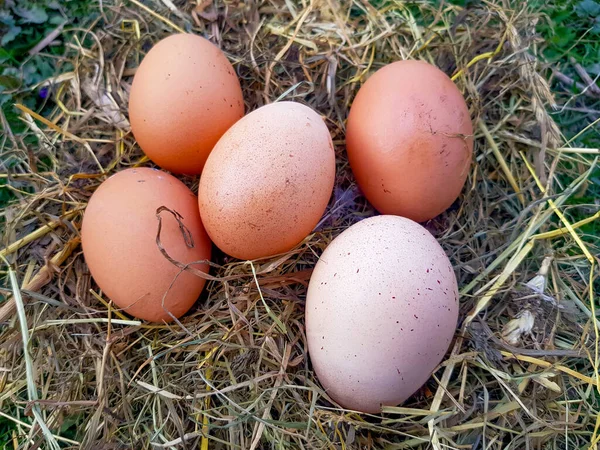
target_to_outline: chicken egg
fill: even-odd
[[[329,396],[345,408],[370,413],[380,412],[382,406],[394,406],[403,402],[422,386],[445,355],[457,326],[458,304],[457,282],[450,261],[434,237],[421,225],[404,217],[385,215],[365,219],[347,228],[328,245],[315,267],[310,280],[306,300],[306,333],[310,359],[319,381]]]
[[[165,172],[148,168],[132,168],[120,172],[110,177],[99,186],[92,196],[85,211],[81,232],[84,257],[93,278],[109,299],[126,313],[141,319],[154,322],[170,321],[185,314],[196,301],[205,283],[204,279],[177,267],[162,254],[157,242],[158,225],[157,210],[163,206],[179,215],[179,220],[166,210],[159,213],[161,218],[160,243],[167,254],[174,260],[208,273],[207,264],[190,264],[197,261],[209,260],[211,255],[211,243],[204,229],[198,212],[196,196],[179,180]]]
[[[200,174],[211,149],[227,129],[244,115],[244,104],[240,83],[232,66],[222,51],[208,40],[194,34],[174,34],[160,41],[148,52],[136,72],[129,97],[129,114],[132,131],[138,143],[146,155],[159,166],[174,173]]]
[[[331,137],[327,127],[319,115],[309,107],[293,102],[281,102],[267,105],[252,112],[239,121],[223,135],[208,158],[199,186],[199,206],[203,222],[209,235],[215,244],[226,253],[237,258],[249,260],[286,252],[302,241],[314,228],[324,213],[333,189],[335,174],[335,155]]]
[[[449,77],[436,67],[422,61],[409,60],[392,63],[378,70],[360,89],[352,105],[348,119],[346,139],[349,162],[358,184],[368,200],[380,213],[400,215],[421,222],[431,219],[446,210],[458,197],[468,175],[473,151],[473,130],[468,108],[461,93]]]

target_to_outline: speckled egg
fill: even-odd
[[[380,412],[382,405],[394,406],[403,402],[422,386],[445,355],[457,326],[458,304],[457,282],[450,261],[434,237],[422,226],[406,218],[389,215],[369,218],[351,226],[334,239],[322,254],[311,276],[306,301],[306,330],[310,359],[320,382],[329,396],[344,408],[372,413]]]
[[[473,130],[468,108],[460,91],[447,75],[436,67],[422,61],[411,60],[392,63],[380,69],[368,79],[359,91],[352,105],[348,119],[346,141],[349,160],[352,170],[361,189],[374,207],[382,213],[400,215],[421,222],[431,219],[445,210],[458,198],[469,172],[473,148]]]
[[[200,174],[211,149],[227,129],[244,115],[244,104],[240,83],[232,66],[222,51],[208,40],[194,34],[176,34],[161,40],[146,55],[136,72],[129,97],[129,114],[132,131],[138,143],[146,155],[159,166],[174,173]]]
[[[261,107],[241,119],[221,138],[208,158],[199,186],[199,204],[202,220],[210,237],[217,246],[226,253],[237,258],[249,260],[269,256],[288,251],[303,240],[314,228],[324,213],[333,189],[335,174],[335,156],[332,141],[327,127],[319,115],[309,107],[294,102],[280,102]]]
[[[185,264],[211,259],[211,243],[204,229],[198,212],[196,196],[179,180],[164,172],[148,168],[126,169],[110,177],[99,186],[92,196],[85,211],[81,232],[84,257],[92,276],[107,297],[126,313],[138,318],[154,322],[168,322],[185,314],[195,302],[202,291],[205,279],[178,268],[161,253],[156,240],[159,223],[157,216],[157,208],[165,207],[180,215],[179,221],[169,211],[162,211],[160,215],[162,223],[160,242],[167,254],[176,261]],[[194,268],[208,273],[207,264],[192,264]],[[180,224],[185,227],[185,237]]]

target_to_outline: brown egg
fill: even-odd
[[[84,257],[95,282],[113,302],[126,313],[145,320],[156,322],[169,321],[186,313],[197,299],[205,283],[204,279],[180,269],[166,259],[159,249],[156,240],[159,223],[156,214],[157,208],[164,206],[180,214],[182,223],[192,236],[187,242],[175,217],[167,211],[161,212],[162,226],[160,237],[161,244],[170,257],[184,264],[211,259],[211,243],[204,229],[198,212],[196,196],[179,180],[164,172],[147,168],[124,170],[107,179],[93,194],[86,209],[81,232]],[[195,264],[190,266],[208,273],[207,264]]]
[[[352,105],[347,124],[347,150],[350,164],[359,185],[366,197],[380,213],[400,215],[421,222],[431,219],[446,210],[459,196],[469,171],[473,147],[473,131],[468,109],[462,95],[450,78],[436,67],[421,61],[399,61],[384,67],[371,76],[359,91]]]
[[[138,143],[147,156],[159,166],[175,173],[200,174],[211,150],[226,130],[244,115],[244,105],[240,83],[231,64],[221,50],[209,41],[199,36],[190,34],[176,34],[160,41],[146,55],[135,74],[129,98],[129,113],[132,130]]]
[[[306,331],[310,359],[320,382],[329,396],[345,408],[372,413],[381,412],[381,405],[394,406],[403,402],[424,384],[445,355],[457,326],[458,310],[457,284],[451,263],[433,236],[423,227],[407,218],[389,215],[372,217],[351,226],[332,241],[321,256],[310,279],[306,302]]]
[[[288,251],[304,239],[315,227],[326,209],[333,187],[335,175],[335,156],[332,141],[327,127],[319,115],[307,106],[291,102],[280,102],[261,107],[240,120],[221,138],[208,158],[199,186],[199,203],[202,219],[208,233],[215,244],[226,253],[237,258],[250,260]]]

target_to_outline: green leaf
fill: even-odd
[[[592,75],[592,76],[596,76],[600,74],[600,64],[598,63],[593,63],[585,66],[586,71]]]
[[[48,20],[48,16],[45,10],[41,6],[37,5],[32,5],[29,9],[25,7],[14,6],[13,9],[14,13],[21,17],[22,21],[26,23],[31,23],[40,24],[44,23]]]
[[[11,26],[13,27],[9,27],[7,31],[5,32],[0,41],[0,45],[4,46],[12,41],[19,35],[22,30],[22,28],[18,26]]]
[[[65,19],[59,14],[52,14],[48,22],[53,25],[59,25],[65,22]]]
[[[44,58],[37,55],[32,60],[36,67],[36,71],[41,77],[43,79],[51,77],[55,72],[55,67],[52,62]],[[36,80],[36,84],[37,82],[40,80]]]
[[[11,54],[4,48],[2,46],[0,49],[0,64],[2,64],[4,63],[11,58]]]
[[[2,106],[8,102],[12,99],[12,96],[11,96],[4,94],[0,94],[0,106]]]
[[[0,75],[0,88],[9,89],[7,90],[15,89],[19,87],[21,83],[20,83],[19,79],[9,75],[3,75]]]
[[[0,10],[0,23],[6,25],[10,27],[15,25],[15,21],[13,17],[8,10]]]
[[[556,27],[554,35],[549,38],[549,42],[559,47],[567,47],[572,45],[574,39],[576,34],[573,29],[565,26]]]
[[[580,17],[596,17],[600,15],[600,4],[594,0],[583,0],[577,4],[574,8],[575,12]]]
[[[555,24],[560,24],[567,20],[571,20],[572,16],[572,12],[570,10],[566,10],[560,11],[556,10],[558,11],[553,12],[551,18],[552,22]]]
[[[43,76],[41,75],[37,65],[35,59],[30,60],[22,66],[23,80],[26,85],[31,85],[35,84],[39,82],[43,79]]]

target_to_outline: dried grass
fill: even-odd
[[[69,44],[60,66],[67,68],[46,83],[52,92],[44,118],[21,104],[22,117],[41,147],[28,148],[8,130],[3,150],[15,164],[6,175],[20,202],[1,211],[6,219],[1,256],[9,259],[17,277],[2,291],[8,299],[0,308],[0,406],[3,418],[15,423],[15,444],[23,448],[80,447],[91,449],[144,448],[390,448],[580,448],[598,443],[598,335],[593,286],[597,284],[597,247],[578,228],[600,216],[595,210],[573,224],[564,203],[584,186],[597,162],[598,149],[570,148],[546,109],[555,103],[535,55],[535,24],[541,13],[527,10],[523,2],[488,1],[465,11],[455,6],[406,3],[326,0],[190,3],[174,0],[100,1],[102,19],[86,29],[61,29]],[[152,43],[180,28],[207,35],[228,54],[241,78],[248,111],[270,101],[285,99],[307,103],[324,116],[333,136],[338,155],[336,188],[328,211],[315,232],[296,249],[278,258],[245,263],[218,254],[213,276],[196,308],[177,325],[144,325],[112,309],[92,281],[77,244],[82,211],[92,192],[106,176],[126,167],[150,164],[135,144],[126,119],[127,99],[133,72]],[[326,245],[347,226],[374,213],[356,189],[344,154],[344,121],[353,97],[368,74],[386,63],[404,58],[419,58],[434,63],[453,76],[469,102],[476,131],[475,159],[462,197],[451,210],[427,224],[453,260],[461,290],[461,323],[449,355],[427,384],[406,404],[375,416],[341,410],[326,396],[310,368],[303,322],[303,305],[311,268]],[[52,169],[38,173],[37,160],[48,161]],[[195,190],[198,181],[189,177],[185,181]]]

